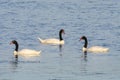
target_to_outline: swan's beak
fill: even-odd
[[[11,40],[10,45],[14,43],[12,42]]]
[[[81,37],[79,41],[83,40],[82,39]]]

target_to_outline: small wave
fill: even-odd
[[[16,61],[11,61],[3,60],[5,61],[0,61],[0,63],[16,63],[14,62],[21,63],[40,63],[40,61],[20,61],[14,60]]]

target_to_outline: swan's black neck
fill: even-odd
[[[19,52],[18,51],[19,46],[16,40],[14,44],[15,44],[15,51]],[[15,55],[16,60],[18,57],[18,55]]]
[[[59,35],[60,42],[62,40],[63,40],[62,36],[63,30],[60,30]]]
[[[12,40],[10,44],[15,44],[15,51],[18,52],[19,45],[18,44],[16,40],[13,40],[13,42]],[[18,57],[17,53],[15,56],[16,60]]]
[[[88,42],[86,37],[83,38],[85,41],[84,47],[87,48]]]
[[[19,46],[17,42],[15,42],[15,51],[18,51]]]

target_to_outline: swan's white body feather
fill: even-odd
[[[42,51],[38,51],[29,49],[23,49],[19,51],[17,52],[18,51],[14,51],[14,56],[17,55],[23,56],[26,57],[39,56],[41,52]]]
[[[91,52],[95,53],[108,52],[109,50],[109,48],[107,48],[100,46],[92,46],[94,47],[86,48],[83,47],[83,51]]]
[[[63,45],[64,44],[64,40],[54,39],[56,38],[44,39],[44,40],[40,38],[38,38],[40,42],[44,44],[48,44],[59,45]]]

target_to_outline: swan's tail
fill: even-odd
[[[43,51],[39,50],[41,51],[38,51],[38,55],[39,54]]]
[[[38,39],[42,44],[43,42],[43,40],[42,39],[38,37]]]
[[[108,52],[109,50],[109,48],[104,49]]]
[[[40,50],[41,51],[37,51],[36,54],[32,54],[29,56],[39,56],[40,55],[42,51]]]

